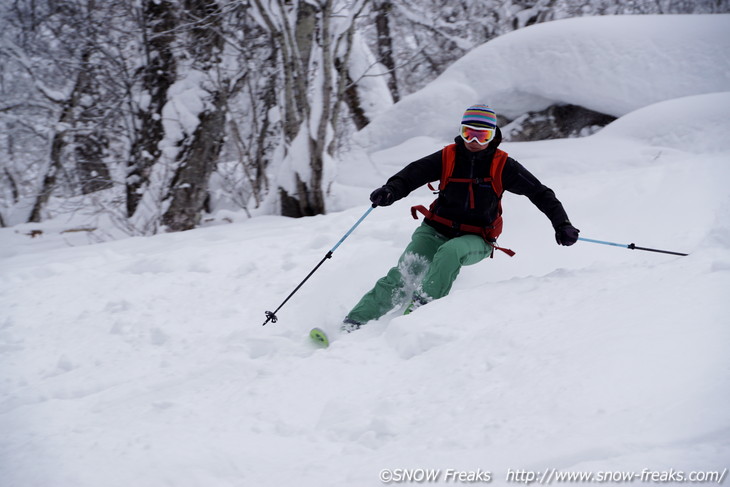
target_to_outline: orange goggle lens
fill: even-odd
[[[466,125],[461,125],[461,137],[467,142],[475,141],[481,145],[485,145],[489,143],[494,137],[495,133],[495,129],[474,128]]]

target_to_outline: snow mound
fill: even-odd
[[[540,24],[504,35],[481,46],[459,60],[427,87],[405,98],[377,118],[360,133],[361,141],[372,150],[392,146],[407,138],[419,135],[450,138],[465,107],[476,102],[489,103],[501,114],[512,119],[528,111],[538,111],[557,103],[569,103],[619,117],[642,107],[665,100],[699,94],[728,91],[730,83],[730,15],[609,16],[575,18]]]
[[[730,131],[730,92],[684,97],[658,103],[638,110],[620,118],[603,129],[596,137],[626,137],[636,139],[653,146],[663,146],[692,152],[700,146],[703,152],[717,152],[730,150],[730,139],[727,135]]]

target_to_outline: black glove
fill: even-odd
[[[370,199],[374,206],[388,206],[394,203],[395,197],[393,190],[389,186],[385,185],[373,191],[370,196]]]
[[[555,235],[556,241],[559,245],[570,246],[577,242],[579,234],[579,230],[573,226],[570,222],[565,222],[556,227],[556,231]]]

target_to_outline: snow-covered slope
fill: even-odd
[[[459,120],[464,108],[478,100],[494,107],[498,113],[512,119],[531,110],[541,110],[555,103],[570,103],[615,116],[621,116],[644,106],[678,97],[730,90],[730,15],[658,15],[654,16],[608,16],[575,18],[539,24],[515,31],[486,43],[456,62],[427,87],[405,98],[378,117],[359,135],[364,145],[381,148],[390,147],[407,138],[423,135],[445,138],[454,132],[454,120]]]
[[[336,197],[342,212],[296,220],[268,216],[188,232],[75,247],[66,244],[78,236],[48,231],[34,240],[23,234],[34,227],[0,229],[0,466],[3,487],[378,486],[382,469],[441,469],[441,483],[446,483],[446,468],[490,475],[492,486],[518,482],[515,471],[613,473],[724,471],[730,457],[730,359],[725,348],[730,338],[730,201],[726,182],[730,176],[728,94],[717,93],[666,101],[631,112],[590,138],[506,144],[504,148],[556,191],[583,236],[691,253],[684,258],[580,242],[569,249],[555,245],[550,224],[524,197],[505,195],[505,231],[499,243],[518,251],[513,259],[502,255],[463,269],[450,295],[407,316],[390,316],[335,341],[328,350],[317,349],[305,339],[311,325],[334,328],[350,307],[395,261],[417,224],[408,214],[409,205],[429,202],[434,196],[424,189],[390,207],[376,209],[278,314],[280,322],[262,327],[264,311],[274,309],[367,209],[367,193],[401,165],[448,142],[451,136],[406,138],[371,154],[354,153],[341,162]],[[683,123],[667,123],[669,115],[680,113]]]

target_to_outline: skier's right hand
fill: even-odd
[[[370,196],[370,200],[374,207],[381,206],[388,206],[394,203],[395,197],[393,190],[389,186],[385,185],[373,191]]]
[[[579,230],[573,226],[570,222],[564,222],[556,228],[556,235],[555,233],[556,242],[560,245],[566,246],[570,246],[576,243],[579,237]]]

